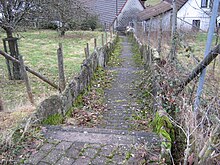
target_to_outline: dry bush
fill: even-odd
[[[34,152],[36,152],[37,148],[42,145],[43,141],[43,137],[41,132],[42,128],[42,127],[37,124],[37,120],[32,114],[35,108],[35,107],[28,105],[26,105],[13,112],[1,112],[0,115],[0,161],[1,159],[0,164],[23,164],[25,160],[26,159]]]
[[[159,76],[158,83],[159,81],[159,89],[158,94],[162,101],[162,107],[167,113],[170,119],[173,123],[180,131],[182,135],[176,137],[183,137],[180,142],[177,138],[176,144],[172,144],[177,148],[183,144],[184,154],[183,151],[177,156],[180,162],[184,162],[184,164],[196,162],[197,161],[200,165],[208,162],[214,164],[220,161],[219,157],[220,151],[220,137],[220,109],[219,102],[220,104],[219,89],[219,78],[214,78],[212,74],[208,73],[206,77],[206,82],[203,93],[202,97],[200,98],[201,102],[198,113],[194,112],[194,101],[196,93],[197,81],[199,79],[196,79],[189,84],[179,95],[176,95],[176,90],[181,81],[189,75],[190,71],[188,68],[188,65],[179,61],[175,65],[167,63],[162,67],[158,67],[157,73]]]

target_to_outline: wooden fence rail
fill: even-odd
[[[39,78],[53,87],[54,87],[54,88],[59,90],[59,89],[58,85],[57,85],[49,80],[45,77],[43,76],[39,73],[33,70],[27,66],[25,66],[26,71],[30,72],[31,73]],[[20,66],[20,61],[14,58],[8,54],[1,50],[0,49],[0,54],[6,58],[7,59],[19,64]]]
[[[183,90],[185,86],[189,84],[192,80],[200,74],[203,70],[204,69],[217,57],[220,52],[220,45],[218,45],[214,47],[210,52],[197,66],[189,75],[178,87],[177,89],[178,89],[177,93],[175,94],[178,94]]]

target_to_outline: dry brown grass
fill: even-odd
[[[27,106],[23,106],[16,108],[16,111],[12,110],[11,112],[0,112],[0,133],[2,133],[16,126],[22,122],[22,121],[28,117],[34,112],[35,108],[34,106],[30,105],[25,105]]]

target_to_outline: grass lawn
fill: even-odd
[[[161,2],[161,0],[149,0],[145,3],[148,5],[153,6]]]
[[[194,37],[190,37],[186,40],[190,47],[191,47],[191,51],[186,52],[185,49],[181,48],[178,55],[178,58],[184,67],[185,68],[187,68],[188,75],[198,64],[199,63],[195,60],[198,59],[200,63],[204,58],[204,54],[206,46],[207,37],[207,33],[196,33]],[[215,60],[215,70],[213,70],[214,63],[214,59],[206,68],[206,71],[205,82],[203,90],[202,98],[205,100],[218,96],[218,92],[220,88],[220,56],[216,56],[218,57]],[[212,44],[212,48],[214,48],[216,41],[216,36],[214,36],[213,39]],[[197,84],[196,84],[196,90],[197,88]]]
[[[90,52],[94,51],[93,50],[94,44],[94,38],[98,38],[98,46],[102,45],[101,44],[101,32],[70,31],[66,33],[65,37],[59,37],[57,31],[46,30],[42,30],[38,31],[31,31],[23,32],[19,33],[19,50],[21,55],[23,55],[24,61],[26,65],[45,76],[57,84],[58,84],[57,50],[58,46],[58,43],[63,43],[64,62],[66,81],[67,82],[78,72],[80,71],[80,67],[82,62],[85,57],[84,52],[84,48],[86,47],[86,43],[89,42],[91,47]],[[16,107],[25,104],[27,101],[27,96],[25,87],[22,81],[8,81],[6,66],[4,57],[0,56],[0,92],[3,99],[6,110],[12,110]],[[57,91],[31,74],[29,74],[31,84],[34,96],[36,102],[57,92]],[[0,49],[3,50],[3,46],[2,39],[6,37],[3,32],[0,35]]]

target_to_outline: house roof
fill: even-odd
[[[167,2],[163,1],[158,4],[154,6],[150,7],[146,7],[146,9],[139,13],[138,16],[141,21],[146,20],[150,18],[161,14],[172,9],[171,4]]]
[[[127,1],[127,0],[93,0],[81,0],[81,3],[83,3],[83,5],[90,9],[90,11],[98,15],[100,21],[104,24],[104,23],[111,24],[115,18],[117,14],[119,14],[122,9]],[[117,7],[117,11],[116,13],[116,9]]]
[[[150,19],[151,18],[159,15],[168,11],[172,10],[172,0],[165,0],[163,1],[162,1],[154,6],[150,7],[146,7],[146,9],[139,13],[138,16],[141,21]],[[176,1],[177,5],[177,9],[179,10],[187,1],[188,0],[178,0]]]
[[[102,24],[107,23],[107,25],[109,25],[113,22],[117,15],[119,15],[124,7],[128,0],[81,0],[80,2],[85,6],[90,9],[90,11],[98,15],[100,21]],[[142,0],[138,0],[141,4],[144,7],[142,2],[140,1]],[[117,7],[117,11],[116,13],[116,9]]]

